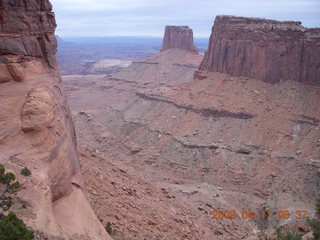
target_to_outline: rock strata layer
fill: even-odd
[[[198,49],[194,46],[193,31],[187,26],[166,26],[164,35],[162,48],[161,51],[164,51],[168,49],[177,48],[188,50],[193,52],[198,53]]]
[[[76,151],[76,143],[74,128],[55,57],[57,43],[54,33],[56,25],[52,6],[48,0],[31,0],[27,1],[11,0],[2,0],[0,4],[0,102],[0,163],[5,165],[7,169],[15,173],[23,187],[14,201],[13,210],[34,230],[42,233],[48,239],[60,238],[58,239],[110,239],[92,210],[85,196],[79,161]],[[23,167],[28,167],[32,172],[31,177],[25,178],[19,173]],[[20,210],[23,203],[26,207],[27,211]]]
[[[233,76],[243,76],[273,82],[277,82],[283,80],[291,80],[320,85],[320,28],[309,29],[301,26],[301,22],[296,22],[286,21],[282,22],[255,18],[250,18],[227,16],[217,16],[212,31],[208,48],[205,54],[204,60],[200,66],[200,70],[204,70],[218,72],[227,73]]]

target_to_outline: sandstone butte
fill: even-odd
[[[76,142],[73,123],[67,102],[55,57],[57,43],[54,33],[56,26],[55,17],[49,0],[30,0],[26,1],[14,0],[1,0],[0,5],[0,102],[0,163],[5,165],[8,170],[14,172],[23,187],[16,197],[13,209],[26,223],[31,228],[38,231],[37,234],[48,239],[59,239],[55,237],[62,237],[66,239],[111,239],[95,215],[87,200],[76,150]],[[32,176],[28,178],[22,176],[19,171],[25,166],[32,170]],[[22,211],[21,204],[26,206],[27,211]]]
[[[161,50],[162,51],[164,51],[168,49],[177,48],[183,49],[191,51],[195,53],[198,53],[198,49],[194,46],[193,31],[187,26],[166,26],[163,40],[163,44]]]
[[[227,16],[217,16],[213,26],[208,49],[200,66],[200,70],[203,70],[226,73],[235,76],[243,76],[262,80],[270,82],[277,82],[283,80],[291,80],[319,85],[320,83],[320,46],[319,42],[320,38],[320,28],[308,28],[301,27],[301,22],[286,21],[282,22],[278,21],[255,18],[250,18]]]

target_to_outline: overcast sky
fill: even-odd
[[[165,25],[188,25],[193,29],[195,37],[209,37],[215,16],[223,14],[230,15],[252,17],[259,17],[278,20],[291,20],[302,21],[302,24],[307,27],[320,27],[320,0],[51,0],[56,16],[58,27],[56,33],[62,37],[105,36],[153,36],[162,37]]]

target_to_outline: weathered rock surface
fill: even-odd
[[[164,35],[162,48],[161,51],[164,51],[168,49],[175,48],[179,48],[191,51],[197,53],[198,53],[198,49],[194,46],[193,33],[192,29],[191,29],[187,26],[166,26]]]
[[[60,76],[57,67],[55,56],[57,42],[54,35],[56,25],[50,2],[46,0],[32,0],[28,1],[10,0],[2,0],[0,4],[0,145],[0,162],[16,174],[23,187],[14,200],[13,210],[33,229],[41,232],[50,239],[57,237],[64,239],[111,239],[107,234],[92,210],[85,196],[78,158],[76,152],[76,142],[73,125]],[[20,173],[20,169],[26,166],[33,172],[31,177],[23,177]],[[26,209],[22,208],[22,204],[26,205]]]
[[[320,89],[297,81],[285,81],[273,84],[256,79],[242,78],[216,72],[198,71],[201,78],[176,86],[174,78],[170,79],[171,88],[164,79],[158,82],[155,80],[145,86],[143,76],[148,80],[150,73],[146,74],[136,65],[136,71],[124,72],[125,81],[115,80],[105,76],[64,76],[66,87],[75,119],[76,132],[79,140],[79,148],[84,154],[82,161],[88,186],[94,209],[107,221],[113,222],[118,234],[115,239],[129,239],[134,240],[149,239],[151,235],[166,239],[201,239],[205,240],[250,239],[260,228],[273,226],[276,216],[268,221],[262,219],[248,220],[210,220],[210,211],[235,209],[241,215],[241,211],[252,210],[258,215],[264,207],[271,210],[303,210],[306,206],[309,213],[313,213],[314,199],[319,196],[320,130],[319,126],[320,114]],[[154,182],[166,191],[169,198],[165,201],[154,186]],[[160,68],[153,68],[154,75],[160,76]],[[171,71],[166,74],[170,78],[177,73]],[[107,193],[108,185],[113,185],[113,190]],[[191,231],[184,235],[182,227]],[[183,216],[186,206],[190,211]],[[156,213],[157,218],[153,218],[151,210]],[[134,175],[143,176],[144,182]],[[90,174],[93,170],[97,173],[94,177]],[[109,214],[109,208],[114,209],[113,214]],[[193,222],[200,232],[194,230]],[[111,166],[113,171],[104,171]],[[175,205],[170,197],[180,204]],[[101,181],[112,178],[112,182]],[[172,214],[177,220],[176,224],[172,218]],[[203,221],[197,216],[207,218]],[[276,197],[281,193],[284,197]]]
[[[129,82],[139,84],[143,84],[148,87],[153,86],[175,86],[184,83],[192,81],[194,72],[197,70],[203,58],[202,56],[193,52],[183,49],[169,49],[158,54],[150,58],[140,61],[135,61],[128,67],[119,72],[112,75],[112,80],[120,82]]]
[[[283,22],[254,18],[250,18],[227,16],[217,16],[213,27],[207,52],[201,65],[199,70],[203,70],[227,73],[233,76],[243,76],[273,82],[277,82],[283,80],[291,80],[320,85],[320,28],[310,29],[302,27],[300,22]]]

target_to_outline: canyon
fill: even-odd
[[[195,240],[257,240],[260,230],[271,231],[274,225],[281,225],[288,229],[298,229],[304,235],[311,234],[303,219],[280,219],[273,215],[269,218],[227,219],[212,219],[212,212],[236,210],[241,217],[241,212],[252,211],[258,214],[265,210],[282,211],[307,211],[310,218],[315,216],[314,200],[319,196],[320,174],[320,76],[319,29],[306,29],[298,22],[282,22],[271,20],[217,15],[212,31],[207,51],[202,57],[195,46],[192,29],[186,26],[166,26],[162,46],[159,52],[145,59],[131,59],[131,63],[119,61],[121,68],[109,69],[110,59],[101,59],[93,64],[64,71],[69,74],[60,76],[55,56],[57,43],[54,33],[56,25],[51,5],[48,0],[20,1],[12,0],[0,2],[1,29],[0,40],[0,100],[0,162],[16,175],[23,188],[15,195],[12,209],[36,234],[36,239],[93,239],[136,240],[146,239]],[[24,166],[32,170],[30,178],[19,173]],[[109,226],[110,237],[103,226]]]
[[[252,211],[259,213],[264,210],[285,211],[307,210],[311,218],[314,213],[314,200],[319,194],[319,118],[320,89],[314,82],[290,80],[271,81],[243,76],[234,76],[205,68],[214,65],[209,51],[202,57],[192,49],[169,48],[146,60],[136,61],[130,66],[117,73],[104,75],[69,75],[63,76],[75,123],[81,160],[90,197],[94,209],[102,218],[112,222],[118,234],[114,235],[115,239],[256,239],[260,230],[271,229],[276,224],[282,224],[289,230],[301,225],[302,232],[308,233],[308,228],[299,220],[284,221],[274,216],[269,219],[233,220],[211,219],[210,212],[216,210]],[[227,22],[246,21],[250,23],[253,19],[219,16]],[[109,183],[102,183],[95,178],[109,179]],[[269,24],[269,20],[259,19],[259,24]],[[286,28],[286,23],[271,21]],[[108,194],[106,184],[114,191]],[[95,163],[93,171],[90,166],[91,160]],[[214,25],[211,39],[216,34]],[[222,64],[224,58],[220,58],[218,64]],[[216,46],[211,40],[209,46]],[[126,182],[130,182],[131,187],[127,187]],[[110,166],[113,170],[106,173]],[[255,69],[255,61],[251,67]]]

